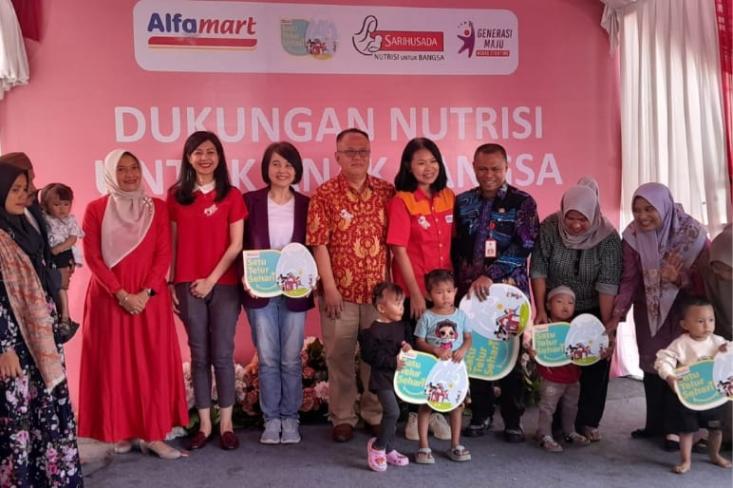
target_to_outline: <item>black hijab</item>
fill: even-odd
[[[45,253],[45,243],[43,237],[33,226],[25,215],[13,215],[8,213],[5,208],[5,203],[11,188],[18,176],[24,175],[28,178],[27,171],[14,165],[0,163],[0,229],[4,230],[16,242],[30,259],[45,289],[50,292],[53,288]]]

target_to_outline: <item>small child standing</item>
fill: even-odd
[[[549,452],[563,452],[563,447],[553,438],[552,429],[553,416],[559,402],[561,402],[561,415],[563,433],[565,442],[581,445],[587,445],[591,442],[584,436],[575,431],[575,419],[577,414],[580,391],[580,368],[572,363],[564,366],[552,367],[545,367],[537,364],[537,370],[540,376],[540,392],[538,428],[536,436],[542,448]],[[566,286],[559,286],[552,289],[547,295],[547,306],[550,322],[569,322],[573,317],[575,310],[575,295],[572,289]],[[530,355],[534,357],[534,351],[529,347]]]
[[[400,352],[412,350],[407,340],[407,325],[402,319],[404,308],[404,292],[399,286],[392,283],[383,282],[377,285],[372,291],[372,302],[378,313],[378,318],[369,328],[361,330],[358,338],[362,360],[371,366],[371,370],[368,387],[379,399],[383,412],[379,436],[369,440],[367,446],[369,468],[378,472],[386,471],[387,465],[404,466],[409,464],[409,459],[394,449],[392,445],[400,412],[393,385],[395,371],[403,366],[399,356]]]
[[[680,449],[681,463],[673,467],[672,471],[677,474],[684,474],[691,469],[691,455],[694,433],[703,427],[709,431],[708,452],[712,463],[724,468],[731,468],[731,462],[719,454],[722,438],[722,427],[723,406],[703,411],[694,411],[682,405],[675,391],[676,377],[674,369],[690,365],[703,359],[714,357],[717,353],[727,351],[728,343],[723,337],[714,334],[715,326],[714,310],[709,301],[702,299],[691,299],[684,305],[681,326],[686,332],[672,342],[667,348],[658,351],[655,368],[662,379],[666,380],[673,392],[669,400],[673,402],[673,420],[680,437]]]
[[[415,332],[417,349],[432,354],[442,360],[462,361],[471,344],[471,336],[467,326],[468,317],[460,310],[455,307],[456,289],[452,272],[442,269],[437,269],[425,274],[426,289],[433,306],[424,312],[417,324]],[[418,420],[419,446],[416,456],[416,462],[420,464],[433,464],[435,461],[428,443],[428,433],[429,421],[432,409],[425,403],[418,408]],[[462,404],[450,412],[451,440],[451,447],[447,454],[452,461],[469,461],[471,457],[470,451],[460,444],[461,427],[463,408]]]
[[[61,324],[70,324],[69,314],[68,291],[70,279],[76,266],[81,266],[81,253],[75,245],[84,235],[75,217],[70,213],[73,200],[73,192],[71,188],[61,183],[52,183],[41,189],[41,204],[48,230],[48,238],[54,263],[61,273],[61,284],[58,304]]]

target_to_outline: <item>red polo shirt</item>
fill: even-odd
[[[446,188],[429,198],[420,188],[413,192],[398,192],[391,201],[389,207],[387,244],[405,247],[416,279],[421,290],[425,295],[424,275],[436,268],[452,270],[450,254],[455,196],[451,189]],[[397,262],[393,260],[393,279],[408,293],[407,287]]]
[[[215,202],[216,190],[204,194],[200,191],[194,191],[194,202],[188,205],[182,205],[175,198],[173,193],[169,192],[167,202],[171,221],[175,223],[177,228],[175,274],[175,283],[190,282],[207,277],[214,269],[230,244],[229,225],[246,218],[248,212],[240,193],[232,186],[225,198],[219,202]],[[236,267],[232,265],[218,280],[217,284],[235,285],[240,282]]]
[[[579,381],[581,372],[579,366],[572,364],[556,367],[545,367],[538,364],[536,369],[541,377],[550,381],[561,384],[572,384]]]

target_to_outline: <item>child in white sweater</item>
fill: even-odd
[[[689,365],[706,358],[711,358],[719,352],[726,352],[729,343],[723,338],[713,333],[715,326],[715,317],[712,305],[705,299],[692,299],[685,305],[681,325],[686,332],[672,342],[667,348],[658,351],[655,367],[660,377],[665,379],[674,392],[677,379],[675,369]],[[722,407],[701,411],[694,411],[683,406],[675,393],[672,398],[676,403],[674,418],[680,438],[680,447],[681,463],[673,467],[672,471],[678,474],[685,474],[691,468],[691,453],[694,433],[703,427],[709,431],[708,443],[709,457],[714,464],[724,468],[731,468],[731,462],[720,455],[720,449],[722,437]]]

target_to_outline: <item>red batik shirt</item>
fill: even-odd
[[[384,280],[387,262],[386,234],[387,230],[387,205],[394,192],[393,186],[387,182],[378,178],[368,176],[362,189],[359,193],[351,187],[343,175],[339,175],[320,186],[311,197],[308,213],[307,226],[307,246],[325,245],[329,252],[332,270],[338,291],[345,301],[361,304],[370,303],[372,287]]]
[[[387,244],[405,247],[418,285],[425,295],[424,275],[435,269],[452,269],[450,252],[455,194],[446,187],[431,198],[418,188],[415,192],[398,192],[389,204],[389,224],[387,238]],[[410,293],[396,260],[393,260],[392,270],[394,281],[402,287],[406,293]]]

